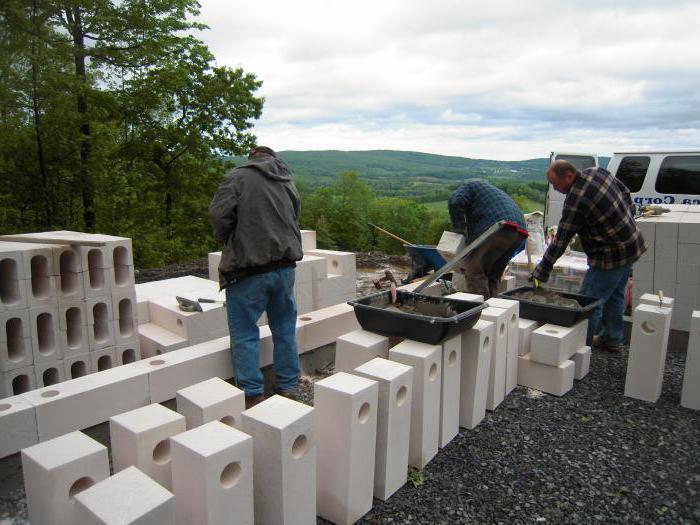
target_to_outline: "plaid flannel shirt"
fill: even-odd
[[[451,220],[454,229],[464,234],[469,244],[495,223],[502,220],[514,222],[519,225],[522,229],[527,230],[523,215],[516,203],[506,193],[487,182],[476,179],[463,184],[453,193],[448,202],[448,207]]]
[[[625,185],[603,168],[588,168],[578,175],[568,192],[564,204],[562,215],[555,238],[546,250],[542,260],[533,273],[534,278],[544,281],[548,279],[554,263],[563,253],[574,235],[578,233],[588,260],[589,266],[605,270],[616,269],[633,263],[646,251],[647,246],[634,220],[631,200],[629,191]]]

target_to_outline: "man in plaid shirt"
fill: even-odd
[[[472,242],[494,224],[500,221],[511,221],[525,231],[526,227],[523,215],[516,203],[503,191],[484,181],[475,179],[461,185],[453,194],[449,200],[448,207],[452,224],[454,230],[465,235],[468,244]],[[465,259],[460,270],[465,282],[464,286],[460,286],[459,279],[452,279],[457,289],[463,289],[468,292],[483,295],[485,300],[497,293],[497,286],[508,262],[523,241],[524,236],[513,230],[501,230],[488,239]]]
[[[546,176],[554,189],[566,195],[561,219],[555,237],[530,277],[547,282],[554,263],[563,253],[574,235],[578,234],[588,259],[589,266],[580,290],[581,294],[597,297],[603,300],[602,305],[594,310],[589,321],[587,343],[612,351],[620,350],[623,342],[623,316],[625,301],[625,292],[633,263],[647,250],[646,244],[634,221],[632,204],[628,188],[620,181],[603,168],[589,168],[580,173],[571,163],[560,160],[551,163]]]

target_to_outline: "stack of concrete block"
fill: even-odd
[[[141,358],[136,328],[137,324],[133,261],[130,239],[110,236],[75,232],[47,232],[3,237],[0,241],[0,395],[20,394],[36,387],[48,386]]]
[[[506,359],[506,375],[504,393],[506,397],[517,385],[518,358],[519,338],[519,309],[520,303],[516,301],[499,298],[491,298],[486,301],[491,307],[503,309],[508,312],[506,324],[507,332]]]
[[[692,312],[690,335],[688,343],[681,398],[681,406],[695,410],[700,410],[700,311]]]
[[[569,327],[565,327],[552,324],[545,324],[531,331],[530,340],[530,351],[518,356],[518,384],[557,396],[562,396],[572,389],[575,378],[582,379],[588,373],[590,361],[590,348],[585,345],[587,326],[587,319]]]
[[[669,333],[671,326],[672,309],[656,305],[641,304],[633,311],[633,322],[625,385],[624,395],[630,397],[650,402],[656,402],[661,395]]]
[[[692,311],[700,307],[700,211],[698,206],[686,205],[663,205],[673,211],[659,216],[638,219],[638,226],[647,243],[648,249],[634,265],[633,274],[635,307],[639,304],[639,297],[646,293],[656,293],[661,290],[664,295],[676,298],[671,328],[678,330],[688,331]]]

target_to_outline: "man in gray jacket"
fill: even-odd
[[[247,162],[228,173],[215,194],[209,207],[214,236],[223,246],[219,269],[220,287],[226,290],[226,303],[232,347],[232,359],[235,381],[245,392],[247,409],[264,400],[264,381],[259,366],[259,331],[256,323],[266,311],[273,340],[273,367],[276,377],[277,393],[292,397],[297,388],[299,364],[296,342],[296,306],[294,294],[295,262],[303,257],[299,226],[300,198],[292,181],[290,168],[269,147],[257,147],[250,152]]]

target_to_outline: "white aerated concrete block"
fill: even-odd
[[[518,324],[519,328],[518,349],[518,356],[524,355],[530,352],[532,332],[540,326],[540,323],[536,321],[528,319],[520,318]]]
[[[92,373],[105,371],[117,366],[116,362],[114,347],[109,347],[96,350],[90,352],[90,368]]]
[[[343,303],[356,298],[356,281],[354,275],[341,275],[329,273],[327,279],[318,281],[314,281],[312,288],[312,295],[313,303],[316,309],[323,308],[337,304]]]
[[[62,358],[61,346],[59,336],[59,329],[58,310],[56,306],[43,306],[29,310],[29,315],[34,363],[49,362],[58,360]]]
[[[150,400],[156,404],[176,397],[176,391],[214,377],[229,379],[233,374],[231,360],[230,342],[228,336],[207,342],[177,350],[164,355],[151,358],[130,365],[149,374]]]
[[[533,331],[531,341],[531,348],[530,357],[532,361],[552,366],[558,366],[570,358],[575,353],[578,348],[577,344],[580,327],[576,325],[569,327],[565,327],[552,324],[545,324]]]
[[[236,387],[217,377],[210,379],[180,390],[176,394],[177,408],[178,412],[185,416],[188,430],[212,421],[219,421],[233,427],[240,427],[240,415],[245,409],[244,392]]]
[[[457,292],[446,296],[451,299],[467,301],[474,302],[484,302],[484,296],[479,294],[475,294],[463,292]]]
[[[303,330],[303,346],[299,348],[299,352],[310,350],[335,342],[338,337],[349,332],[360,329],[360,326],[355,315],[353,307],[347,304],[340,304],[314,311],[303,315],[298,318],[300,322],[297,327],[297,331]]]
[[[176,505],[176,524],[181,525],[199,524],[216,525],[225,523],[235,525],[253,524],[254,516],[253,487],[253,442],[249,435],[217,421],[212,421],[171,438],[173,491]]]
[[[300,263],[308,266],[311,276],[311,280],[314,282],[321,280],[325,280],[328,276],[328,272],[326,259],[320,256],[312,255],[305,253],[302,260]]]
[[[201,303],[202,312],[184,312],[180,310],[174,295],[154,300],[149,303],[149,315],[151,322],[168,330],[187,340],[189,344],[195,344],[228,335],[228,326],[226,316],[226,310],[221,303]],[[188,298],[195,300],[205,294],[198,292],[183,293]]]
[[[356,368],[353,373],[378,382],[378,404],[374,483],[374,496],[385,501],[407,482],[407,478],[413,375],[412,367],[378,357]]]
[[[679,226],[679,243],[686,244],[700,244],[700,216],[695,213],[687,213],[682,216]]]
[[[312,230],[300,230],[302,238],[302,250],[305,251],[311,250],[315,250],[317,246],[316,236],[316,232]]]
[[[449,261],[466,246],[466,240],[464,235],[448,231],[444,231],[436,248],[438,252],[446,261]]]
[[[700,311],[693,311],[690,323],[690,332],[687,350],[681,397],[681,406],[695,410],[700,410]]]
[[[29,517],[33,525],[73,525],[77,523],[73,498],[80,492],[109,477],[109,468],[107,448],[81,432],[73,432],[22,450],[22,465]]]
[[[653,306],[662,307],[673,309],[674,305],[674,298],[665,295],[660,298],[658,294],[649,293],[645,293],[640,296],[639,300],[639,304],[644,304]],[[635,272],[636,270],[636,264],[635,266]]]
[[[142,358],[138,341],[136,341],[136,344],[125,344],[116,346],[114,350],[115,354],[116,365],[120,366],[125,364],[129,364],[138,361]]]
[[[335,354],[335,371],[351,372],[359,366],[377,357],[387,359],[389,352],[389,338],[375,333],[361,329],[339,336],[336,341]]]
[[[75,507],[76,525],[158,525],[173,524],[175,517],[175,500],[173,494],[135,467],[129,467],[102,481],[77,495],[75,499]]]
[[[486,301],[490,306],[503,309],[508,311],[507,329],[508,333],[506,360],[506,376],[504,396],[507,396],[517,385],[517,372],[518,366],[517,361],[519,345],[519,302],[511,300],[499,298],[491,298]]]
[[[139,345],[143,358],[152,357],[186,347],[188,343],[186,339],[172,332],[153,323],[147,323],[138,325],[139,339]]]
[[[185,417],[159,404],[156,403],[115,416],[110,419],[110,433],[113,463],[115,473],[130,466],[135,466],[166,488],[170,490],[172,486],[171,469],[171,452],[170,437],[185,431],[186,427]]]
[[[75,379],[92,373],[91,366],[91,361],[89,353],[73,355],[64,358],[63,363],[65,380]]]
[[[552,366],[532,361],[529,354],[519,357],[518,384],[550,394],[558,396],[562,396],[572,389],[573,385],[575,370],[575,365],[573,361],[568,360],[557,366]]]
[[[441,389],[439,446],[441,448],[447,445],[459,432],[460,392],[461,361],[462,347],[461,336],[459,334],[442,342],[442,366]]]
[[[316,446],[313,408],[280,396],[274,396],[242,413],[242,431],[253,437],[254,459],[254,482],[255,522],[260,524],[303,525],[316,523]]]
[[[421,469],[437,454],[439,442],[440,412],[441,372],[441,346],[422,343],[409,340],[405,340],[389,350],[390,360],[413,367],[413,393],[409,450],[409,465]]]
[[[651,402],[656,402],[660,396],[662,388],[667,346],[671,320],[671,309],[648,305],[639,305],[633,312],[633,323],[624,393],[625,396]]]
[[[376,381],[343,372],[339,372],[314,384],[314,405],[317,448],[317,515],[339,525],[350,525],[359,519],[371,509],[372,505],[376,442],[378,399],[378,385]]]
[[[325,258],[326,264],[327,274],[339,274],[345,276],[355,276],[356,272],[356,258],[355,253],[330,250],[324,250],[317,249],[313,250],[305,250],[304,254]]]
[[[490,368],[490,364],[495,335],[494,323],[480,319],[471,329],[462,333],[461,342],[462,349],[461,362],[460,397],[460,426],[469,429],[475,428],[483,419],[485,415]]]
[[[313,304],[312,281],[295,281],[294,289],[295,293],[295,300],[297,308],[297,314],[300,315],[311,311],[314,309]]]
[[[591,350],[589,346],[581,346],[572,357],[575,365],[575,370],[574,379],[579,380],[583,379],[589,372],[590,366]]]
[[[34,360],[31,337],[29,309],[10,311],[0,312],[0,371],[6,371],[18,368],[24,368],[33,364]]]
[[[114,325],[113,321],[114,319],[111,296],[101,296],[99,297],[88,297],[86,300],[86,310],[88,326],[87,330],[90,350],[115,346]]]
[[[487,391],[487,403],[486,408],[491,411],[495,410],[505,398],[506,367],[508,344],[508,323],[510,316],[509,312],[499,308],[489,307],[481,312],[480,319],[494,323],[494,340],[491,346],[491,355],[489,377],[489,385]]]
[[[208,253],[208,279],[219,283],[219,276],[218,269],[222,255],[221,251],[216,252],[212,252]]]
[[[0,382],[1,396],[6,397],[22,394],[36,388],[36,383],[35,370],[34,366],[21,368],[13,369],[6,372],[0,372],[0,378],[3,380]]]
[[[517,282],[516,276],[512,275],[509,275],[502,278],[499,282],[497,286],[497,293],[503,293],[512,290],[516,288]]]
[[[65,379],[64,366],[62,359],[61,361],[47,362],[40,363],[34,366],[36,378],[36,383],[38,388],[54,385],[63,382]]]
[[[145,405],[149,403],[149,382],[147,373],[130,365],[126,365],[95,374],[91,374],[58,384],[22,394],[23,398],[35,406],[40,440],[46,440],[75,430],[87,428],[106,421],[112,416]]]
[[[13,454],[26,447],[36,444],[38,441],[38,436],[35,411],[32,405],[20,397],[15,396],[0,399],[0,437],[0,459]]]

